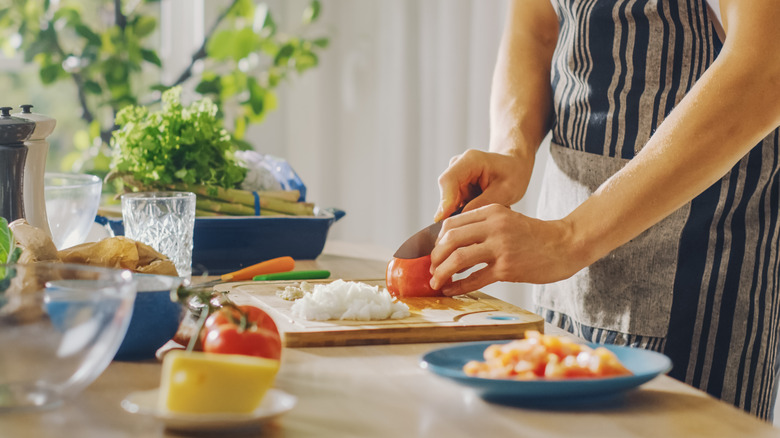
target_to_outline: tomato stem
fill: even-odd
[[[238,326],[238,329],[239,333],[243,332],[247,330],[248,320],[247,316],[245,312],[240,312],[240,322]]]
[[[185,351],[193,351],[195,347],[197,341],[204,326],[205,322],[209,315],[210,311],[209,306],[203,306],[200,310],[197,326],[196,335],[191,337],[187,347]]]

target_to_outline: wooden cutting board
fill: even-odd
[[[410,308],[411,316],[403,319],[375,321],[351,321],[345,320],[311,321],[292,315],[291,309],[293,302],[277,297],[276,292],[295,282],[283,282],[267,283],[255,282],[225,285],[217,289],[230,291],[231,299],[238,304],[250,304],[263,308],[272,316],[282,334],[284,346],[289,347],[339,346],[433,342],[496,340],[522,337],[527,329],[543,332],[543,320],[540,316],[480,292],[474,292],[458,297],[410,298],[402,299]],[[384,281],[363,281],[374,286],[386,287]]]

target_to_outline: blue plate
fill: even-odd
[[[470,377],[462,371],[463,365],[472,360],[484,361],[483,352],[489,345],[509,342],[488,341],[462,344],[435,350],[423,355],[420,366],[438,375],[475,389],[481,397],[488,401],[507,404],[568,405],[599,400],[609,400],[658,376],[671,370],[673,362],[666,356],[657,352],[636,348],[607,345],[600,345],[615,353],[620,360],[634,375],[605,378],[588,378],[553,380],[544,379],[525,381],[517,380]]]

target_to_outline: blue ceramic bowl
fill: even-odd
[[[330,226],[344,216],[346,212],[336,209],[323,209],[315,208],[315,215],[308,217],[241,216],[223,217],[200,217],[195,219],[192,260],[193,274],[221,275],[276,257],[289,256],[295,259],[316,259],[322,252]],[[124,235],[123,220],[98,216],[96,222],[108,226],[115,235]]]
[[[179,286],[181,279],[176,277],[146,274],[132,274],[137,282],[137,293],[128,330],[114,360],[142,360],[154,358],[157,350],[174,336],[178,328],[183,311],[180,304],[171,300],[171,292]]]

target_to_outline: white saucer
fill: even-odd
[[[157,409],[158,389],[130,393],[121,403],[122,408],[130,413],[155,417],[164,422],[169,429],[188,431],[205,431],[243,428],[257,426],[291,410],[297,402],[297,397],[277,389],[269,389],[258,408],[253,412],[249,414],[188,414],[165,412],[161,412]]]

